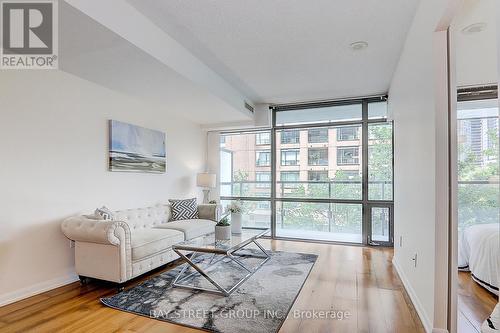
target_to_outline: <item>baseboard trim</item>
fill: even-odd
[[[432,323],[426,313],[419,299],[406,276],[401,268],[395,259],[393,258],[392,262],[394,267],[400,278],[406,291],[409,296],[426,332],[427,333],[433,333],[433,327]]]
[[[0,295],[0,306],[4,306],[41,293],[63,286],[74,282],[78,280],[78,276],[74,273],[69,273],[64,276],[46,281],[41,282],[31,286],[23,288],[10,292]]]

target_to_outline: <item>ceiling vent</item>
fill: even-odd
[[[247,102],[245,100],[244,105],[244,107],[251,112],[254,113],[254,107]]]

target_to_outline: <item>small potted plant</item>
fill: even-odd
[[[231,225],[227,216],[225,216],[216,224],[215,229],[215,237],[216,241],[229,240],[231,237]]]
[[[228,210],[231,214],[231,232],[235,234],[241,234],[242,230],[242,207],[240,202],[238,201],[234,201],[228,206]]]

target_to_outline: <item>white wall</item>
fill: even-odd
[[[204,168],[206,137],[197,124],[169,115],[169,105],[150,105],[60,71],[28,71],[1,71],[0,77],[0,305],[74,280],[74,255],[68,241],[60,231],[60,223],[65,217],[82,212],[90,212],[98,206],[105,205],[114,210],[152,205],[176,197],[200,196],[195,184],[196,173]],[[115,119],[167,132],[167,174],[113,173],[107,171],[108,119]]]
[[[392,81],[389,93],[389,101],[394,120],[395,145],[394,149],[395,163],[395,246],[394,263],[427,331],[431,331],[433,327],[440,327],[442,320],[435,326],[434,313],[435,270],[436,247],[435,242],[437,224],[448,221],[436,221],[440,210],[448,207],[437,206],[436,201],[441,198],[436,197],[436,172],[438,164],[446,160],[436,156],[436,149],[441,146],[442,137],[435,134],[446,130],[446,122],[436,122],[438,112],[447,112],[447,109],[437,109],[436,88],[439,83],[436,79],[438,74],[446,73],[437,69],[435,44],[436,40],[435,32],[450,8],[452,0],[422,0],[420,4],[410,30],[398,65]],[[417,267],[412,259],[417,253]]]
[[[498,5],[498,0],[482,0],[478,1],[466,0],[453,21],[452,28],[456,58],[456,82],[459,87],[464,86],[493,84],[497,84],[497,46],[495,42],[496,38],[496,21],[497,12],[494,7]],[[471,34],[465,34],[461,32],[462,29],[477,22],[482,22],[486,23],[486,27],[481,33]]]

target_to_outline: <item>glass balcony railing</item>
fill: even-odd
[[[276,182],[276,198],[282,198],[332,199],[347,200],[362,200],[362,180],[331,180],[329,181],[280,181]],[[221,197],[253,197],[270,198],[272,182],[252,181],[240,181],[236,182],[221,182]],[[377,194],[369,197],[370,199],[383,200],[392,200],[392,181],[388,180],[378,180],[376,181],[369,181],[369,191]]]
[[[500,181],[475,180],[477,181],[458,181],[458,195],[457,199],[458,211],[458,218],[459,232],[463,231],[466,227],[476,224],[498,223],[500,216]]]

